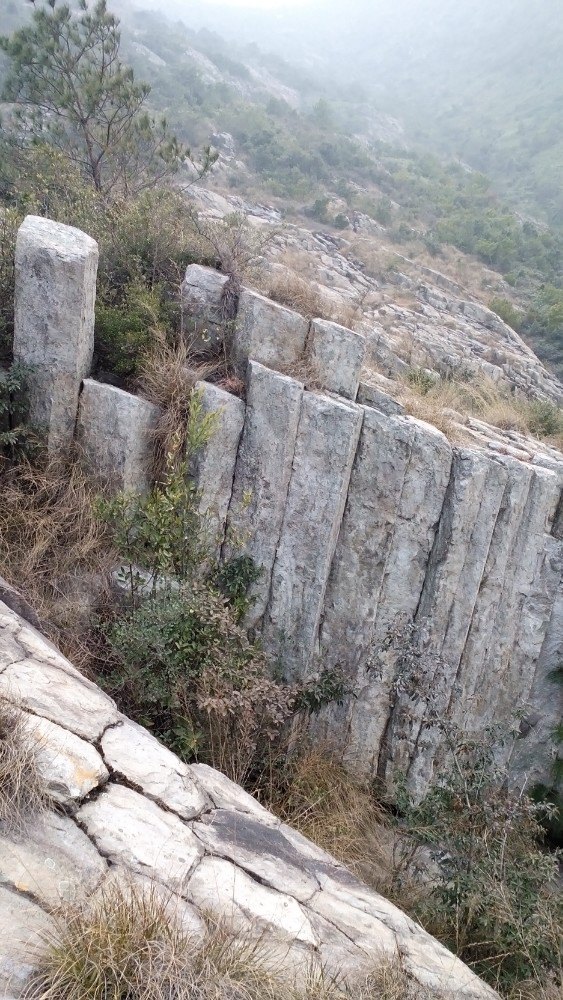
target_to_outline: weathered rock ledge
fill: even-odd
[[[53,929],[53,915],[61,902],[87,898],[124,872],[144,885],[149,880],[168,892],[185,926],[196,935],[205,935],[204,912],[227,922],[236,932],[261,937],[291,976],[304,976],[310,967],[324,966],[329,972],[352,980],[387,956],[399,956],[409,977],[428,988],[435,997],[484,999],[496,997],[468,968],[396,907],[361,883],[331,857],[285,825],[223,775],[204,765],[186,766],[142,728],[120,715],[111,699],[78,672],[38,631],[0,602],[0,696],[18,706],[39,749],[42,773],[53,807],[17,838],[0,831],[0,987],[5,998],[18,998],[40,952],[43,935]]]

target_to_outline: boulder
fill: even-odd
[[[30,420],[46,432],[48,449],[52,453],[62,452],[70,446],[74,435],[81,381],[90,373],[94,346],[94,314],[98,250],[96,242],[78,229],[35,216],[27,216],[19,229],[16,242],[15,281],[14,358],[30,367]]]

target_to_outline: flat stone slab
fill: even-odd
[[[308,870],[305,860],[279,830],[264,826],[261,822],[229,810],[218,810],[205,821],[193,825],[193,831],[209,853],[232,861],[262,882],[281,892],[287,892],[300,902],[312,898],[320,884],[314,874]]]
[[[14,997],[19,997],[36,965],[41,951],[41,944],[45,936],[55,931],[55,924],[52,918],[42,909],[23,895],[19,895],[0,885],[0,988],[3,996],[8,997],[11,992]]]
[[[201,814],[210,803],[194,780],[188,765],[184,764],[146,730],[126,718],[120,724],[107,730],[101,742],[103,756],[111,771],[135,785],[148,797],[160,803],[184,819],[191,819]]]
[[[113,489],[128,492],[148,492],[152,481],[151,468],[154,445],[154,436],[161,412],[158,407],[144,399],[114,386],[86,378],[81,392],[77,432],[77,439],[82,451],[84,461],[90,473],[108,483]]]
[[[280,822],[274,815],[267,810],[252,796],[241,787],[222,773],[202,763],[190,764],[190,772],[194,774],[199,784],[218,809],[232,809],[242,813],[251,815],[269,826],[279,826]]]
[[[57,802],[68,805],[84,798],[95,788],[107,781],[109,774],[99,753],[91,744],[47,719],[22,713],[26,730],[37,746],[37,759],[39,771],[45,782],[45,788],[50,798]]]
[[[174,891],[181,891],[186,879],[203,853],[203,848],[190,829],[175,815],[165,811],[156,804],[133,790],[111,782],[98,798],[82,806],[78,813],[78,818],[103,855],[107,857],[114,863],[128,867],[134,871],[160,881]]]
[[[229,861],[216,858],[205,858],[197,867],[189,882],[188,897],[204,912],[209,912],[219,920],[226,920],[236,929],[259,937],[261,932],[275,932],[279,940],[296,941],[316,946],[317,940],[308,917],[297,901],[290,896],[279,893],[255,881]]]
[[[285,369],[300,360],[304,354],[309,328],[309,322],[297,312],[280,305],[249,289],[243,288],[240,296],[237,316],[233,333],[229,335],[231,360],[240,375],[244,376],[248,361],[253,360],[276,370]]]
[[[62,902],[76,903],[93,891],[107,874],[107,864],[87,837],[71,818],[54,813],[48,813],[27,825],[24,833],[18,838],[0,836],[0,882],[34,898],[42,905],[50,909],[56,909]]]
[[[0,694],[22,707],[53,722],[77,735],[93,741],[97,740],[108,725],[118,721],[119,717],[114,703],[98,687],[76,672],[76,676],[50,664],[28,659],[10,664],[0,675]]]

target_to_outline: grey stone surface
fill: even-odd
[[[40,628],[40,623],[38,615],[21,592],[0,576],[0,601],[25,620],[35,628]]]
[[[209,532],[213,550],[218,557],[224,540],[228,510],[232,489],[240,438],[245,420],[245,405],[242,400],[220,388],[207,382],[198,382],[195,388],[201,395],[203,414],[216,414],[213,432],[207,445],[191,459],[191,472],[201,494],[200,510],[206,517],[206,527]]]
[[[265,884],[281,892],[286,892],[302,903],[309,900],[319,888],[319,883],[313,872],[313,863],[308,867],[304,857],[298,853],[280,830],[265,825],[259,820],[228,810],[218,810],[200,823],[194,824],[193,830],[210,854],[230,860]]]
[[[274,890],[257,882],[238,867],[227,860],[209,857],[201,861],[188,883],[188,897],[204,912],[208,912],[221,921],[226,921],[237,930],[257,936],[273,931],[281,941],[296,941],[315,946],[317,942],[309,919],[304,910],[292,896]]]
[[[230,356],[237,371],[244,377],[248,361],[254,360],[277,370],[289,370],[291,366],[301,359],[304,353],[310,323],[298,313],[278,304],[247,288],[243,288],[240,297],[237,317],[233,332],[230,336]]]
[[[80,385],[83,378],[89,374],[92,361],[94,342],[94,312],[98,251],[96,242],[79,230],[37,216],[27,216],[19,229],[16,243],[15,276],[14,358],[31,367],[31,418],[34,423],[46,429],[49,452],[59,452],[69,447],[74,435]]]
[[[307,345],[307,349],[316,374],[324,388],[352,400],[356,399],[360,377],[366,350],[366,343],[364,335],[332,322],[320,319],[312,319]]]
[[[187,267],[181,290],[182,316],[184,333],[191,347],[197,354],[212,355],[222,348],[223,340],[224,321],[222,304],[223,290],[229,278],[213,269],[194,264]]]
[[[23,836],[12,838],[0,835],[0,882],[11,888],[32,897],[44,907],[54,910],[62,903],[79,904],[100,884],[107,872],[107,865],[88,838],[69,817],[49,812],[27,825]]]
[[[280,662],[287,676],[305,678],[310,671],[317,644],[319,627],[329,573],[337,541],[364,412],[361,408],[326,396],[306,393],[303,400],[285,512],[272,577],[271,594],[265,621],[264,638],[269,654]]]
[[[50,798],[63,805],[69,805],[84,798],[93,790],[106,782],[109,775],[100,754],[90,743],[47,719],[22,713],[26,731],[37,747],[37,759],[39,770],[45,782],[45,787]]]
[[[43,663],[41,671],[37,671],[37,662],[31,658],[11,663],[0,675],[0,694],[33,713],[49,720],[77,735],[92,740],[97,740],[106,727],[119,719],[113,701],[95,685],[80,675],[76,676],[49,663]]]
[[[83,384],[80,400],[77,436],[89,472],[107,482],[115,489],[130,492],[147,492],[151,484],[151,467],[154,444],[154,437],[160,414],[160,409],[144,399],[111,385],[86,378]]]
[[[101,747],[104,758],[111,771],[138,787],[145,795],[161,804],[184,819],[190,819],[199,815],[210,803],[193,779],[190,768],[180,760],[142,727],[124,718],[119,724],[108,729],[102,738]]]
[[[251,360],[248,367],[246,417],[236,466],[228,520],[229,542],[224,553],[227,557],[243,554],[251,557],[261,572],[251,591],[253,602],[247,617],[247,625],[254,625],[260,620],[266,609],[270,591],[272,572],[283,520],[292,466],[303,395],[303,385],[298,381],[274,372]]]
[[[107,759],[110,779],[67,816],[50,810],[28,824],[24,837],[0,836],[0,985],[6,995],[20,997],[28,975],[37,965],[45,934],[56,930],[46,910],[97,899],[116,886],[157,894],[170,918],[179,921],[187,932],[202,939],[207,917],[259,943],[271,965],[293,983],[303,986],[312,972],[324,969],[343,975],[351,985],[377,961],[399,955],[414,985],[431,983],[436,996],[449,1000],[462,996],[485,1000],[494,996],[470,971],[393,905],[363,885],[322,850],[280,822],[227,777],[202,764],[187,767],[143,729],[118,715],[100,736],[99,704],[77,701],[79,673],[44,638],[4,605],[0,605],[0,652],[6,651],[4,673],[25,663],[29,668],[27,689],[32,686],[37,725],[49,736],[52,753],[44,758],[46,786],[64,785],[64,795],[81,797],[93,775],[69,774],[67,761],[90,772],[92,761],[99,768],[99,748]],[[56,698],[62,707],[58,727],[45,722]],[[89,731],[85,739],[62,735],[66,715],[73,730]],[[69,706],[89,718],[78,723]]]
[[[44,937],[55,930],[54,920],[43,910],[24,895],[15,893],[11,890],[0,885],[0,988],[4,997],[8,998],[10,994],[17,998],[21,996],[29,977],[36,967]]]
[[[379,388],[370,384],[360,381],[356,400],[359,404],[376,409],[389,416],[402,415],[406,414],[405,407],[390,395]]]
[[[200,843],[189,828],[174,814],[166,811],[139,793],[121,785],[110,784],[98,798],[82,806],[78,813],[78,818],[100,851],[114,863],[129,867],[134,871],[160,881],[174,891],[182,892],[185,881],[203,853]]]

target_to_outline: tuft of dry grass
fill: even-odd
[[[265,288],[265,294],[274,301],[293,309],[310,319],[315,318],[332,319],[332,312],[330,305],[322,295],[311,283],[294,272],[288,270],[282,275],[276,275],[267,282]]]
[[[0,702],[0,825],[5,831],[18,835],[24,831],[27,821],[42,813],[47,806],[47,798],[38,760],[38,745],[24,722],[24,718],[17,708],[2,698]]]
[[[342,763],[342,754],[328,744],[319,743],[313,746],[306,744],[284,763],[282,779],[271,788],[270,799],[266,805],[305,836],[344,863],[360,878],[381,893],[389,885],[394,864],[395,836],[384,810],[378,802],[368,784],[353,780]]]
[[[36,611],[47,634],[62,647],[66,653],[69,648],[80,661],[80,651],[75,641],[84,630],[96,593],[103,594],[105,582],[114,563],[115,555],[111,549],[107,529],[97,516],[96,505],[99,493],[75,461],[67,463],[52,461],[34,466],[25,460],[16,466],[5,467],[0,474],[0,489],[2,496],[0,507],[0,564],[3,576],[24,594]]]
[[[283,968],[278,955],[262,940],[229,933],[224,926],[210,925],[204,939],[186,932],[174,911],[174,905],[160,887],[113,881],[85,903],[61,909],[55,916],[55,930],[48,936],[36,971],[32,976],[25,994],[26,1000],[189,1000],[350,1000],[422,1000],[430,995],[413,988],[397,960],[384,962],[369,975],[350,987],[322,974],[311,973],[303,986],[297,986]]]
[[[164,342],[157,342],[141,361],[139,371],[139,387],[141,394],[162,410],[155,434],[153,460],[153,474],[157,482],[161,479],[172,455],[184,451],[190,409],[191,395],[197,381],[215,378],[224,368],[223,362],[218,360],[196,363],[191,359],[189,346],[182,340],[172,346]]]

